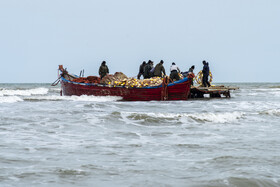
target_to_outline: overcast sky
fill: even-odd
[[[57,69],[59,64],[63,64],[72,73],[79,74],[80,70],[84,69],[86,75],[97,75],[102,60],[106,60],[111,73],[120,71],[129,76],[136,76],[141,62],[150,59],[157,63],[162,59],[168,75],[170,66],[173,61],[178,65],[181,70],[188,70],[191,65],[196,65],[195,74],[202,69],[202,60],[208,61],[214,77],[214,82],[278,82],[280,67],[280,0],[274,0],[0,0],[0,61],[1,65],[0,83],[46,83],[55,81],[57,77]]]

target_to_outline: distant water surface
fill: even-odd
[[[211,99],[207,98],[187,101],[141,102],[122,102],[119,97],[73,96],[60,96],[60,86],[52,87],[48,84],[0,84],[0,186],[134,186],[152,186],[235,187],[280,187],[280,83],[225,83],[222,85],[240,87],[240,89],[232,92],[231,98]]]

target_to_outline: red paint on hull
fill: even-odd
[[[61,84],[63,95],[71,96],[72,95],[76,95],[78,96],[83,95],[106,96],[119,96],[123,98],[123,100],[132,101],[144,101],[157,100],[161,100],[162,88],[163,87],[137,88],[114,87],[92,84],[87,84],[77,83],[65,80],[66,79],[61,79]],[[167,100],[187,100],[190,92],[191,80],[187,79],[182,80],[177,83],[172,83],[167,86],[168,91],[168,96]]]

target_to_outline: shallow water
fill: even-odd
[[[0,186],[196,186],[208,187],[239,186],[280,186],[280,141],[279,137],[280,127],[280,83],[225,83],[224,85],[237,86],[241,89],[231,92],[231,98],[211,99],[207,98],[187,101],[141,102],[122,102],[119,97],[71,96],[60,96],[60,87],[52,87],[48,84],[0,84]]]

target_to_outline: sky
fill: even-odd
[[[175,62],[182,71],[188,70],[194,64],[196,74],[203,68],[202,60],[208,61],[213,77],[213,82],[279,82],[280,60],[280,0],[274,0],[0,0],[0,83],[52,83],[57,79],[58,65],[62,64],[69,72],[77,74],[84,69],[85,76],[98,75],[98,69],[102,61],[106,60],[110,73],[121,72],[130,77],[137,76],[140,64],[144,61],[152,60],[156,65],[160,60],[164,60],[164,67],[169,75],[171,62]]]

